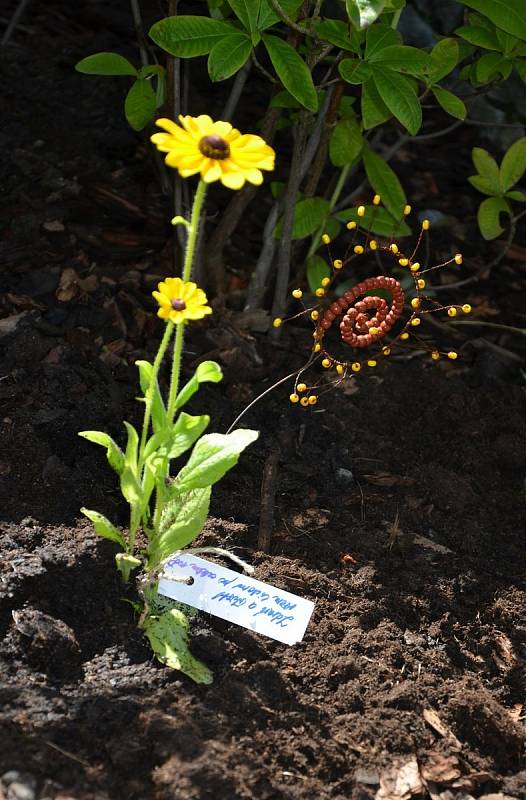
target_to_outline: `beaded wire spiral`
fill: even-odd
[[[331,265],[331,276],[324,278],[314,294],[321,301],[288,319],[309,315],[315,326],[312,353],[307,363],[298,371],[290,401],[305,407],[315,405],[321,390],[325,391],[342,382],[348,375],[360,372],[364,366],[375,367],[379,358],[389,356],[395,347],[424,350],[434,362],[445,356],[454,361],[459,356],[455,351],[443,352],[433,347],[416,332],[426,314],[444,311],[452,318],[461,311],[467,314],[472,310],[469,304],[442,305],[422,292],[426,287],[425,274],[444,267],[462,264],[462,255],[457,253],[450,259],[438,265],[425,268],[415,259],[423,239],[430,227],[429,220],[423,220],[417,243],[410,255],[406,255],[393,240],[382,242],[371,238],[370,230],[374,225],[375,210],[380,203],[380,197],[375,194],[368,231],[355,221],[347,222],[347,229],[354,232],[353,239],[343,259],[332,259],[329,234],[323,234],[322,240],[327,247]],[[364,279],[327,305],[327,294],[344,269],[361,257],[370,254],[376,257],[383,253],[393,260],[395,266],[407,272],[413,279],[404,291],[401,281],[385,274]],[[342,359],[327,351],[325,340],[326,334],[335,324],[339,325],[341,342],[353,349],[352,358]],[[301,380],[304,372],[319,360],[324,369],[336,371],[336,378],[309,386]],[[366,214],[366,206],[358,206],[356,214],[360,221]],[[303,295],[302,289],[293,289],[292,297],[300,302]],[[274,327],[280,327],[284,320],[278,318],[273,321]],[[411,213],[411,206],[405,206],[404,217]],[[402,319],[406,306],[408,310],[408,319]],[[365,348],[370,348],[368,354],[364,353]],[[359,236],[362,243],[356,242]]]

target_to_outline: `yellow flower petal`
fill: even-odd
[[[235,190],[241,189],[245,182],[245,178],[241,172],[235,172],[231,171],[229,172],[225,172],[221,177],[221,183],[226,187]]]
[[[222,172],[220,167],[216,160],[210,159],[206,159],[201,168],[201,176],[204,182],[209,183],[219,180],[221,177]]]

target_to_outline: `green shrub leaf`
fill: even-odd
[[[494,239],[503,233],[504,229],[500,222],[500,213],[507,213],[511,215],[511,209],[508,202],[502,198],[494,197],[490,197],[483,201],[478,210],[477,219],[482,236],[487,240]]]
[[[95,531],[97,534],[118,544],[125,548],[125,543],[122,535],[118,528],[111,523],[106,517],[99,512],[82,507],[80,510],[82,514],[88,518],[93,523]]]
[[[260,9],[257,27],[260,32],[279,21],[279,18],[271,6],[268,0],[261,0]],[[280,0],[280,6],[287,15],[295,21],[297,16],[297,12],[302,3],[302,0]]]
[[[316,111],[318,107],[318,100],[311,73],[305,62],[294,48],[282,39],[272,35],[265,34],[262,38],[277,76],[284,86],[303,106],[312,111]]]
[[[500,50],[500,44],[494,32],[480,26],[470,25],[466,26],[463,26],[455,30],[456,35],[473,45],[489,50]]]
[[[383,158],[368,147],[363,150],[363,157],[365,169],[369,182],[373,188],[381,197],[382,204],[393,217],[397,220],[402,219],[404,207],[407,203],[405,193],[399,180],[395,173]]]
[[[392,114],[385,104],[380,96],[373,80],[369,80],[362,86],[361,108],[363,123],[366,131],[381,124],[391,118]]]
[[[359,54],[361,50],[351,36],[349,25],[342,21],[333,19],[326,19],[317,26],[316,31],[320,38],[336,46],[343,50]]]
[[[323,198],[314,197],[301,200],[296,204],[294,212],[294,221],[292,235],[292,239],[296,240],[304,238],[313,234],[324,222],[330,209],[330,205],[328,201]],[[281,238],[282,226],[282,221],[280,220],[277,225],[274,232],[274,238],[278,239]]]
[[[342,120],[336,124],[331,136],[329,146],[329,153],[331,162],[335,166],[341,167],[347,164],[351,164],[357,159],[361,152],[364,142],[360,127],[356,121],[346,120]]]
[[[358,216],[356,207],[345,209],[338,211],[337,216],[342,222],[354,221],[372,233],[389,238],[394,238],[403,237],[411,235],[411,229],[403,219],[393,217],[386,209],[379,206],[370,205],[365,207],[365,214],[362,218]]]
[[[474,9],[487,17],[493,22],[495,26],[520,39],[526,40],[526,16],[524,12],[524,0],[463,0],[464,5]]]
[[[421,77],[429,65],[429,58],[428,54],[418,48],[401,45],[392,45],[376,50],[368,60],[372,64],[377,64],[383,68],[387,68],[399,72]]]
[[[95,54],[88,56],[80,61],[75,65],[75,69],[79,72],[86,74],[113,76],[137,76],[139,71],[125,58],[117,53],[109,52],[100,52]]]
[[[391,112],[408,131],[411,135],[415,135],[421,127],[422,121],[422,113],[420,103],[412,84],[409,79],[400,74],[388,69],[380,69],[378,65],[374,67],[374,83],[382,100]]]
[[[433,94],[440,105],[447,113],[455,118],[463,120],[467,114],[467,110],[465,105],[461,99],[451,92],[441,87],[436,86],[432,88]]]
[[[157,106],[157,101],[156,94],[149,80],[145,79],[137,79],[132,85],[127,94],[124,106],[126,119],[132,128],[137,131],[142,130],[153,119]]]
[[[214,82],[225,80],[237,72],[246,62],[249,57],[252,50],[252,43],[249,37],[241,33],[233,33],[226,36],[216,43],[210,52],[208,60],[208,70],[210,78]]]
[[[353,85],[358,85],[364,83],[370,79],[371,75],[371,68],[367,62],[357,59],[345,59],[340,63],[338,68],[341,76],[345,81]]]
[[[251,33],[257,31],[258,27],[258,20],[260,12],[261,0],[228,0],[228,3],[237,17],[241,22],[246,30]]]
[[[366,44],[365,51],[365,59],[370,60],[382,50],[387,47],[401,44],[401,39],[400,34],[390,26],[382,23],[377,23],[367,28],[365,40]]]
[[[526,169],[526,137],[522,137],[512,144],[503,157],[500,169],[500,177],[503,190],[506,191],[521,179]]]
[[[480,83],[485,84],[495,79],[500,75],[505,79],[509,78],[512,68],[512,62],[506,59],[499,53],[487,53],[480,58],[474,66],[476,80]]]
[[[437,43],[431,51],[429,55],[429,73],[428,75],[430,82],[435,83],[451,73],[458,63],[460,59],[460,51],[458,41],[451,38],[445,38]]]
[[[313,293],[320,287],[323,279],[331,276],[331,270],[327,262],[320,256],[315,254],[310,256],[307,260],[306,273],[308,284],[311,291]]]
[[[156,44],[170,54],[184,58],[190,58],[209,54],[216,43],[225,36],[236,31],[232,25],[226,22],[208,17],[193,15],[180,15],[165,18],[154,24],[150,30],[149,35]]]
[[[258,438],[259,432],[246,429],[239,429],[229,434],[206,434],[199,439],[194,447],[188,463],[182,468],[172,485],[175,490],[181,494],[197,488],[202,488],[212,485],[223,477],[237,462],[241,453],[244,449]]]
[[[382,12],[385,6],[385,0],[346,0],[346,8],[348,16],[352,24],[360,30],[372,25]]]

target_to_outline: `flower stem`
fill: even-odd
[[[153,364],[151,379],[145,397],[145,407],[138,462],[140,471],[142,465],[143,455],[149,430],[153,400],[159,369],[167,348],[175,325],[169,320],[166,325],[163,337]]]
[[[188,228],[188,236],[182,275],[182,279],[185,283],[190,280],[192,271],[199,228],[200,218],[207,187],[206,183],[200,179],[194,198],[190,222]],[[167,419],[170,425],[173,421],[175,410],[175,404],[179,387],[179,381],[184,334],[184,322],[177,325],[173,355],[171,379],[167,411]]]

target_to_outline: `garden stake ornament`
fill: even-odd
[[[138,587],[142,602],[134,604],[139,615],[139,624],[161,662],[186,674],[198,683],[211,683],[212,675],[208,667],[193,656],[188,647],[188,618],[176,603],[157,594],[157,582],[167,558],[189,546],[202,530],[208,515],[212,485],[236,464],[242,451],[258,437],[257,431],[240,429],[224,434],[203,434],[210,421],[208,415],[191,415],[180,410],[205,382],[217,383],[223,377],[218,363],[206,361],[199,364],[193,377],[181,388],[180,375],[185,326],[212,313],[205,293],[191,279],[200,220],[207,185],[218,180],[229,189],[238,190],[247,182],[258,185],[263,181],[262,170],[274,169],[274,151],[259,136],[241,133],[225,121],[214,122],[207,114],[196,117],[180,116],[181,126],[164,118],[156,123],[166,132],[153,134],[152,141],[165,155],[167,165],[177,169],[183,178],[200,175],[189,220],[177,215],[171,222],[186,226],[188,234],[182,277],[166,277],[152,294],[159,306],[157,314],[165,323],[164,334],[153,362],[137,361],[144,406],[144,416],[141,434],[126,421],[127,443],[124,453],[107,433],[96,431],[83,431],[79,435],[105,448],[110,466],[119,474],[121,491],[130,508],[130,520],[127,534],[98,512],[83,507],[82,513],[92,521],[98,534],[118,544],[123,550],[116,555],[117,566],[126,582],[132,571],[139,569]],[[168,398],[163,399],[158,381],[159,370],[174,338]],[[193,447],[188,461],[174,478],[170,473],[170,462]],[[201,548],[192,552],[212,552],[229,557],[250,573],[251,568],[232,554],[219,548]],[[147,546],[139,550],[135,541],[141,528],[147,540]]]

